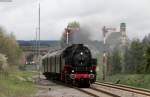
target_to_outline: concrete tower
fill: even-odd
[[[125,23],[121,23],[120,25],[121,39],[121,45],[122,43],[121,48],[122,48],[121,51],[122,60],[120,61],[122,61],[121,64],[122,62],[121,67],[122,67],[121,72],[124,73],[125,71],[125,61],[124,54],[126,53],[127,45],[128,45],[127,41],[126,28],[126,24]]]
[[[127,39],[126,30],[126,23],[121,23],[120,26],[120,31],[122,35],[122,39],[120,40],[122,40],[122,44],[124,47],[127,43]]]

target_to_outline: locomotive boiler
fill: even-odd
[[[92,56],[90,49],[86,46],[82,44],[74,44],[72,45],[67,47],[63,49],[52,52],[50,52],[44,56],[43,55],[42,62],[42,69],[43,73],[47,79],[51,79],[60,80],[66,83],[76,84],[81,86],[81,85],[89,87],[90,85],[91,84],[96,81],[96,69],[97,61],[94,57],[93,59]]]

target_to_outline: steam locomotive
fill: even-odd
[[[96,58],[92,58],[92,55],[90,49],[86,46],[82,44],[73,44],[63,49],[49,53],[47,53],[44,57],[43,55],[42,62],[42,69],[43,73],[47,79],[51,79],[60,80],[66,83],[70,83],[74,85],[82,86],[86,86],[88,87],[93,83],[96,81],[96,68],[97,62]]]

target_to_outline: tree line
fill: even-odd
[[[108,61],[112,68],[111,69],[111,74],[122,73],[134,73],[132,74],[138,73],[136,74],[150,73],[150,34],[146,36],[145,36],[143,40],[137,39],[132,40],[127,47],[124,47],[124,49],[116,48],[110,53],[108,57]]]
[[[18,64],[19,64],[19,60],[21,55],[21,51],[22,52],[18,44],[17,44],[15,36],[11,33],[11,34],[6,33],[6,31],[2,28],[0,26],[0,69],[4,69],[1,67],[7,67],[5,66],[9,67],[14,66]]]

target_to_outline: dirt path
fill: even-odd
[[[51,81],[45,80],[43,78],[43,81],[42,79],[36,87],[38,88],[38,91],[34,97],[92,97],[88,95],[73,88],[72,88],[65,86],[57,84]]]

